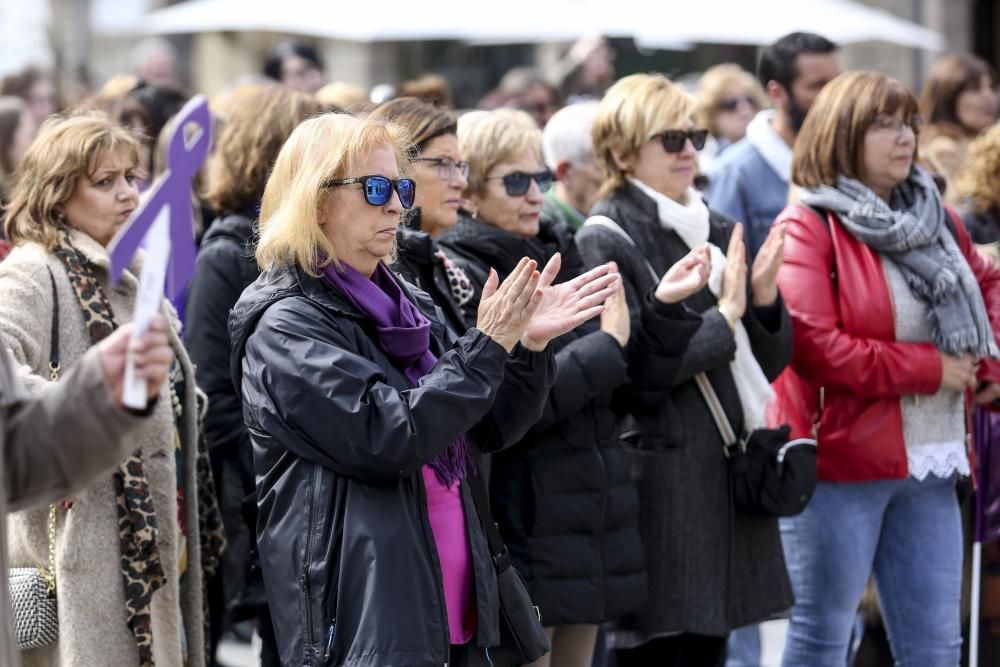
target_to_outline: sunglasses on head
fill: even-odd
[[[403,178],[392,180],[379,174],[360,177],[332,180],[325,182],[324,187],[331,187],[359,183],[363,185],[363,192],[365,200],[371,206],[384,206],[390,199],[394,188],[399,197],[400,203],[404,209],[410,209],[414,203],[416,186],[413,179]]]
[[[687,140],[690,140],[696,150],[701,150],[705,145],[708,135],[708,130],[700,128],[693,128],[689,130],[669,130],[653,135],[652,139],[659,137],[662,143],[664,150],[669,153],[678,153],[683,150]]]
[[[737,110],[741,103],[745,103],[753,109],[757,109],[757,101],[753,96],[749,95],[741,96],[726,98],[722,100],[717,104],[717,108],[722,111],[729,111],[729,112]]]
[[[503,180],[507,195],[512,197],[525,195],[530,187],[532,179],[536,182],[541,192],[547,192],[551,187],[554,180],[554,176],[550,170],[546,169],[541,171],[533,173],[517,171],[500,177],[490,177],[485,180]]]

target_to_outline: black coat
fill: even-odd
[[[456,302],[449,287],[449,281],[443,262],[435,254],[441,250],[434,239],[420,229],[420,211],[415,211],[399,229],[397,236],[398,256],[391,268],[407,281],[428,293],[436,305],[441,308],[451,329],[461,333],[476,322],[475,316],[472,320],[466,320],[460,307]]]
[[[679,362],[663,370],[655,346],[629,357],[630,379],[614,400],[625,414],[623,440],[640,496],[640,529],[647,558],[650,592],[643,610],[618,625],[625,643],[635,644],[672,631],[723,637],[734,628],[764,620],[791,607],[793,600],[781,547],[776,519],[749,516],[733,509],[722,439],[692,377],[699,372],[706,372],[736,432],[742,431],[743,413],[729,365],[735,354],[735,340],[708,287],[684,301],[688,308],[701,314],[701,324]],[[661,227],[656,203],[631,184],[595,206],[594,215],[606,215],[621,225],[638,246],[638,250],[613,231],[601,226],[583,227],[576,239],[589,267],[614,259],[622,272],[633,319],[644,317],[649,293],[656,285],[647,268],[647,260],[659,276],[690,251],[678,235]],[[742,320],[748,333],[754,355],[769,380],[775,379],[791,358],[791,323],[781,300],[769,309],[748,308]],[[710,242],[726,249],[734,222],[712,211],[710,218]]]
[[[195,273],[186,295],[186,346],[196,370],[197,384],[208,395],[209,405],[203,421],[203,430],[212,464],[227,543],[222,559],[223,595],[227,607],[239,617],[248,613],[264,602],[263,591],[254,560],[252,531],[243,513],[245,498],[255,490],[250,441],[244,422],[240,395],[232,383],[229,367],[231,347],[227,322],[230,310],[236,303],[245,288],[255,281],[260,272],[254,257],[252,211],[218,217],[203,237],[197,260]]]
[[[262,568],[282,661],[286,665],[417,666],[444,665],[450,657],[441,575],[429,521],[421,469],[464,432],[479,451],[492,451],[517,441],[537,418],[554,374],[553,355],[516,349],[512,355],[475,328],[456,340],[425,293],[413,290],[412,299],[432,323],[432,350],[440,360],[415,389],[375,343],[371,322],[335,289],[297,269],[274,269],[265,273],[244,293],[229,319],[233,348],[231,367],[234,385],[242,387],[245,418],[253,444],[259,507],[258,542]],[[462,491],[473,563],[478,621],[477,644],[482,648],[499,644],[497,577],[466,483]],[[325,657],[328,638],[333,652]]]
[[[601,623],[638,609],[646,594],[646,581],[637,525],[638,508],[636,491],[618,441],[617,419],[609,407],[614,389],[626,380],[625,354],[615,339],[601,331],[596,319],[552,342],[556,350],[556,380],[545,404],[545,414],[520,444],[493,457],[491,492],[494,514],[513,558],[525,579],[546,626],[583,623]],[[464,217],[454,229],[444,234],[441,242],[476,282],[477,298],[490,266],[505,278],[525,254],[543,266],[557,250],[564,258],[558,282],[582,274],[583,264],[571,234],[562,224],[544,219],[538,237],[527,239]],[[678,308],[673,314],[681,319],[674,330],[667,313],[661,317],[676,335],[669,340],[677,360],[698,323],[695,318],[683,323],[684,311]]]
[[[963,214],[963,221],[974,243],[984,245],[1000,241],[1000,208],[994,207],[988,211],[981,213],[970,211]]]

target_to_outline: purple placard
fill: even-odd
[[[192,206],[192,180],[207,157],[211,144],[211,116],[206,98],[201,94],[190,99],[177,115],[169,142],[166,169],[153,185],[144,200],[109,245],[111,265],[111,282],[116,283],[134,255],[157,216],[165,206],[169,206],[171,248],[166,277],[165,293],[172,300],[178,298],[183,292],[194,271],[196,254]],[[192,125],[196,126],[193,133],[184,131]]]

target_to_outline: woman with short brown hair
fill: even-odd
[[[916,99],[899,81],[875,72],[849,72],[830,82],[818,96],[795,143],[791,181],[800,188],[799,200],[780,215],[777,222],[788,226],[788,239],[779,282],[795,326],[792,367],[778,380],[776,421],[792,423],[794,435],[817,434],[819,484],[804,513],[782,521],[782,538],[796,599],[783,662],[786,667],[843,665],[855,613],[869,577],[874,577],[897,665],[956,665],[960,659],[961,523],[954,487],[957,476],[970,474],[966,451],[965,392],[978,389],[977,401],[988,403],[1000,396],[998,350],[994,330],[1000,323],[1000,272],[977,253],[960,219],[944,205],[930,176],[916,164],[918,119]]]

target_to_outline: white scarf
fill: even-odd
[[[756,114],[747,127],[746,136],[751,145],[756,148],[770,168],[786,183],[790,183],[791,177],[792,149],[773,128],[772,124],[775,114],[774,110],[762,110]]]
[[[721,294],[723,275],[727,259],[719,247],[709,242],[709,211],[698,191],[693,188],[688,188],[685,204],[681,204],[654,190],[636,179],[629,177],[628,180],[657,204],[660,222],[663,228],[674,231],[690,249],[708,243],[711,255],[712,267],[708,283],[709,290],[718,298]],[[748,432],[765,426],[765,411],[773,396],[771,386],[753,354],[748,334],[742,322],[737,320],[734,329],[736,353],[730,366],[744,415],[745,428]]]

